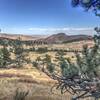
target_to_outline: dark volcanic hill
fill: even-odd
[[[77,41],[88,40],[92,40],[94,38],[92,36],[84,35],[67,35],[64,33],[57,33],[59,34],[55,34],[48,37],[44,39],[41,39],[41,40],[51,44],[54,43],[64,43]]]

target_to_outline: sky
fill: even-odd
[[[96,17],[92,12],[93,11],[85,12],[81,7],[73,8],[71,5],[71,0],[0,0],[0,27],[2,31],[2,32],[6,33],[19,34],[40,34],[38,35],[55,34],[61,32],[63,32],[67,34],[92,34],[94,33],[93,28],[100,25],[100,18]]]

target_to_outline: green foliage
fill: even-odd
[[[19,91],[19,89],[17,89],[14,97],[13,96],[13,100],[25,100],[25,99],[29,93],[29,91],[25,92],[26,91]]]
[[[7,46],[2,46],[4,47],[0,49],[0,67],[4,68],[8,66],[10,63],[11,65],[11,62],[10,53],[6,47]]]
[[[64,51],[62,50],[60,50],[57,52],[58,56],[61,55],[61,56],[65,55]]]
[[[36,51],[40,53],[44,53],[48,51],[47,47],[41,48],[43,47],[39,47]]]
[[[75,7],[79,6],[79,5],[83,7],[86,11],[91,10],[95,13],[95,15],[100,17],[100,0],[71,0],[72,2],[72,6]]]
[[[42,60],[40,56],[39,55],[36,59],[37,63],[38,62]]]
[[[38,68],[38,63],[34,61],[32,62],[33,66],[33,67]]]
[[[48,69],[49,73],[53,73],[55,69],[55,65],[52,63],[51,56],[47,54],[46,54],[44,59],[43,60],[43,65],[44,63],[46,67],[45,67],[47,71]]]
[[[76,63],[71,62],[71,61],[70,59],[66,59],[62,56],[64,55],[60,55],[59,57],[61,72],[63,76],[69,76],[80,75],[85,78],[90,78],[99,77],[100,75],[100,46],[99,46],[100,44],[96,42],[94,46],[91,48],[90,48],[86,45],[83,46],[83,50],[82,53],[76,53],[76,57],[77,61]]]
[[[17,67],[22,67],[24,62],[25,64],[27,61],[25,58],[26,55],[24,51],[23,45],[21,41],[21,40],[20,36],[16,41],[15,40],[13,46],[15,57],[16,55],[15,63]]]
[[[9,41],[6,39],[0,39],[0,45],[5,46],[3,45],[8,46],[9,45]]]
[[[45,58],[41,58],[40,56],[35,59],[37,60],[33,62],[33,66],[40,70],[44,72],[44,71],[48,71],[49,73],[53,73],[55,69],[55,67],[51,60],[51,55],[50,57],[47,53],[44,57]]]
[[[53,63],[48,63],[47,66],[47,70],[51,73],[53,73],[55,69],[55,67]]]
[[[51,62],[51,56],[47,54],[46,53],[44,60],[43,58],[44,62],[49,63]]]
[[[67,59],[62,56],[60,57],[60,61],[59,65],[60,63],[61,72],[63,76],[71,76],[78,75],[79,70],[75,64],[71,62],[69,58]]]
[[[0,67],[4,67],[3,64],[3,54],[1,48],[0,50]]]
[[[33,47],[28,50],[30,51],[35,51],[35,47]]]
[[[40,56],[38,56],[35,61],[32,62],[33,66],[34,67],[38,69],[39,70],[41,70],[42,60]]]
[[[80,73],[85,77],[91,78],[98,77],[99,74],[100,76],[100,51],[99,46],[95,44],[93,48],[91,48],[91,49],[86,46],[83,47],[83,51],[81,55],[79,54],[76,55],[77,60],[77,64],[80,69]]]
[[[94,79],[92,78],[99,77],[100,75],[100,30],[99,28],[95,28],[96,32],[97,30],[97,35],[94,36],[94,40],[95,44],[94,46],[90,48],[86,45],[83,46],[83,48],[82,52],[74,52],[76,56],[75,58],[78,60],[75,62],[73,62],[69,59],[64,58],[63,50],[62,52],[57,52],[57,59],[59,62],[61,70],[62,76],[71,76],[78,75],[85,78],[89,78]]]

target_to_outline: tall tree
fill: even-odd
[[[71,99],[73,100],[77,100],[81,98],[92,97],[96,99],[94,100],[99,100],[100,96],[100,28],[96,27],[95,30],[97,33],[94,37],[94,43],[93,47],[90,48],[86,45],[83,46],[83,49],[81,53],[75,53],[76,57],[76,62],[74,63],[69,60],[70,59],[65,59],[62,57],[63,58],[58,60],[60,60],[61,69],[62,74],[59,76],[58,74],[57,76],[55,75],[53,79],[56,79],[58,82],[57,86],[56,84],[56,89],[61,89],[61,93],[69,92],[70,93],[73,95],[75,95],[76,96]],[[72,1],[72,5],[75,7],[79,5],[83,7],[84,9],[88,11],[89,10],[93,10],[96,16],[100,16],[100,12],[99,14],[100,8],[100,0],[70,0]]]
[[[1,47],[0,54],[0,67],[5,68],[9,65],[11,64],[10,52],[9,52],[8,48],[4,45],[2,49]]]
[[[100,17],[100,0],[72,0],[72,4],[74,8],[75,7],[79,6],[79,5],[83,7],[86,11],[91,10],[95,13],[95,15]]]
[[[15,63],[17,67],[22,67],[24,65],[22,64],[26,62],[24,50],[23,45],[21,41],[21,38],[19,36],[18,40],[17,38],[15,42],[14,40],[13,46],[15,57]]]

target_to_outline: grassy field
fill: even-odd
[[[35,69],[8,69],[9,70],[5,69],[1,69],[3,70],[0,70],[0,100],[13,100],[13,98],[16,93],[16,89],[19,89],[21,91],[29,91],[29,93],[26,99],[27,100],[65,100],[67,95],[64,96],[59,93],[59,92],[56,94],[52,94],[50,90],[53,85],[55,82],[43,73],[41,71],[41,73]]]
[[[94,42],[94,41],[89,40],[85,40],[83,41],[79,41],[67,43],[57,44],[53,44],[43,45],[39,45],[35,47],[44,47],[42,46],[49,48],[49,49],[53,48],[60,49],[71,49],[78,50],[82,50],[83,45],[87,45],[86,44],[90,47],[93,46]]]
[[[54,85],[55,81],[51,79],[46,75],[42,72],[38,71],[32,64],[26,64],[28,65],[24,65],[24,67],[20,69],[13,68],[9,69],[0,69],[0,100],[14,100],[14,97],[16,93],[16,90],[18,90],[22,92],[26,92],[29,91],[29,92],[25,100],[71,100],[71,95],[68,93],[62,95],[60,92],[60,90],[58,91],[56,90],[54,95],[51,91],[52,86]],[[81,43],[74,42],[76,43],[66,44],[60,44],[50,45],[46,46],[46,45],[43,47],[53,48],[57,48],[64,49],[68,48],[81,49],[83,44],[85,44],[85,42],[79,42]],[[29,57],[31,61],[35,61],[38,56],[43,57],[47,54],[51,56],[53,62],[55,62],[55,60],[56,52],[49,52],[43,53],[29,52],[28,55],[28,59]],[[66,52],[65,55],[65,57],[70,57],[72,61],[75,61],[74,54],[75,53],[70,52]],[[91,47],[93,44],[94,43],[88,42],[88,43]],[[86,100],[93,100],[91,99],[83,99]],[[11,56],[14,57],[14,55]],[[76,45],[77,43],[77,47]]]
[[[41,73],[39,72],[35,69],[8,69],[9,70],[5,69],[1,69],[3,70],[0,70],[0,100],[14,100],[14,95],[15,97],[16,91],[17,89],[22,92],[26,92],[29,91],[29,94],[27,95],[25,100],[69,100],[71,99],[71,95],[69,93],[63,94],[60,93],[60,89],[59,91],[55,90],[54,89],[54,93],[51,92],[51,89],[55,82],[43,73],[41,71]],[[93,100],[91,99],[83,99],[86,100]]]

